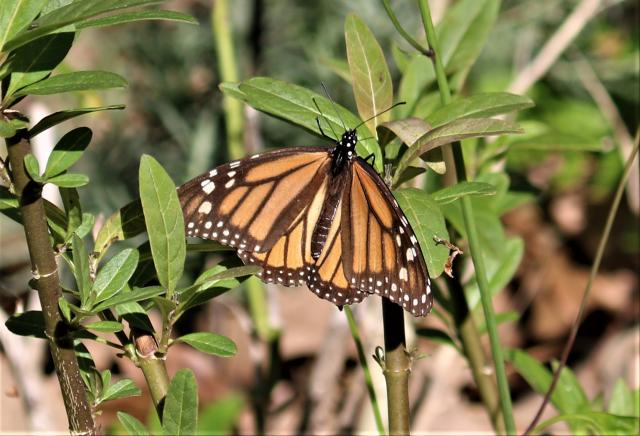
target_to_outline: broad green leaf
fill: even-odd
[[[2,6],[0,9],[0,52],[4,52],[8,50],[4,47],[6,42],[13,38],[17,33],[26,28],[39,13],[44,5],[49,0],[2,0]]]
[[[197,429],[198,407],[198,400],[196,380],[192,371],[188,369],[181,369],[174,377],[171,382],[165,401],[162,419],[162,426],[165,435],[193,435]]]
[[[88,255],[84,241],[75,234],[72,239],[72,243],[74,272],[77,287],[80,294],[81,306],[83,309],[87,309],[90,305],[91,289],[91,285],[89,263]]]
[[[237,348],[234,342],[227,337],[213,333],[205,332],[198,332],[185,335],[175,340],[175,342],[183,342],[188,344],[200,351],[209,354],[225,357],[236,355]]]
[[[620,378],[616,381],[609,401],[608,412],[615,415],[636,416],[640,416],[640,411],[634,408],[634,403],[633,394],[631,390],[624,380]]]
[[[175,21],[190,24],[198,24],[197,20],[191,16],[182,12],[163,10],[149,10],[147,11],[142,11],[128,12],[95,19],[88,20],[77,23],[75,27],[78,30],[91,27],[103,27],[134,22],[152,20]]]
[[[589,429],[588,434],[615,435],[637,435],[640,431],[640,420],[634,416],[621,416],[603,412],[585,411],[580,413],[575,413],[563,414],[546,420],[539,424],[533,429],[532,433],[536,434],[544,432],[541,431],[553,424],[560,422],[565,422],[573,428]],[[581,433],[573,433],[576,434],[585,434],[583,430]]]
[[[19,119],[14,119],[8,120],[0,119],[0,137],[5,138],[9,138],[15,135],[18,130],[24,128],[28,127],[28,123],[26,121]]]
[[[28,134],[29,138],[33,138],[40,133],[58,124],[75,117],[93,112],[109,110],[121,110],[126,107],[123,105],[113,105],[109,106],[75,109],[56,112],[45,117],[29,130]]]
[[[396,109],[399,114],[403,117],[407,117],[411,115],[416,115],[416,108],[420,99],[424,94],[430,85],[435,82],[435,75],[433,66],[430,59],[421,54],[416,54],[411,57],[401,78],[398,91],[400,100],[408,103]]]
[[[381,142],[385,143],[389,141],[382,141],[382,137],[394,135],[398,137],[405,144],[409,146],[415,143],[420,138],[426,134],[431,128],[424,120],[414,117],[407,118],[381,123],[378,127],[378,132]]]
[[[345,38],[348,62],[352,80],[354,94],[360,117],[364,120],[368,120],[367,125],[372,132],[376,131],[377,125],[389,119],[390,113],[380,114],[390,108],[393,102],[393,91],[390,73],[381,48],[372,32],[362,20],[355,14],[348,14],[345,23]]]
[[[100,371],[101,383],[102,387],[100,397],[104,397],[104,395],[107,390],[111,384],[111,371],[107,369],[107,370]]]
[[[141,391],[135,384],[132,380],[128,379],[123,379],[109,386],[102,397],[102,401],[106,401],[113,400],[121,398],[133,396],[137,396],[141,395]]]
[[[126,320],[130,327],[136,328],[153,334],[155,332],[146,310],[137,302],[129,302],[116,306],[117,315]],[[159,299],[162,299],[162,297],[157,297],[153,300]]]
[[[64,173],[53,177],[47,178],[45,182],[50,183],[62,188],[74,188],[83,186],[89,183],[89,178],[86,174],[72,173]]]
[[[240,83],[223,82],[218,85],[219,90],[224,94],[232,97],[242,101],[246,101],[247,97],[244,92],[240,90]]]
[[[30,28],[13,35],[11,39],[7,41],[4,47],[5,51],[12,50],[40,37],[48,34],[53,33],[57,30],[67,26],[105,13],[136,6],[148,5],[162,2],[158,0],[83,0],[71,3],[55,9],[43,15],[36,20]]]
[[[350,85],[353,85],[353,82],[349,68],[349,64],[345,60],[341,59],[325,57],[321,57],[319,60],[320,63],[324,65],[331,70],[331,71]]]
[[[496,194],[496,188],[492,185],[488,183],[476,182],[461,182],[442,189],[433,193],[432,194],[433,199],[441,205],[450,203],[464,196],[488,196]]]
[[[169,176],[156,160],[148,155],[144,155],[141,160],[139,177],[140,193],[151,250],[158,279],[169,295],[172,295],[183,272],[186,250],[183,215],[178,198],[176,188]]]
[[[449,238],[444,219],[439,207],[435,201],[425,192],[414,188],[395,190],[394,195],[398,202],[402,210],[408,219],[417,238],[426,263],[429,274],[432,279],[438,277],[443,271],[449,252],[447,248],[442,245],[437,245],[434,241],[434,237],[438,237],[445,240]]]
[[[410,166],[403,173],[401,178],[397,182],[397,184],[393,187],[396,188],[400,186],[404,183],[426,172],[425,168]]]
[[[79,72],[66,73],[53,76],[23,88],[14,94],[17,97],[25,95],[47,95],[75,91],[117,88],[125,87],[127,83],[125,79],[114,73],[102,71],[77,71]]]
[[[332,105],[328,99],[314,92],[302,87],[266,77],[256,77],[241,83],[239,89],[246,97],[246,102],[257,110],[276,116],[294,124],[301,126],[318,135],[322,135],[316,120],[319,120],[325,134],[337,141],[345,129],[354,128],[361,123],[357,116],[338,104]],[[372,153],[375,157],[376,168],[379,172],[382,168],[382,160],[380,148],[366,125],[358,127],[358,138],[372,138],[359,141],[356,150],[360,156],[366,157]],[[314,104],[315,99],[320,110]],[[334,136],[332,132],[337,132]]]
[[[41,181],[39,164],[37,158],[32,154],[27,154],[24,158],[24,162],[25,168],[28,174],[32,180],[37,181]]]
[[[42,311],[27,311],[22,313],[13,315],[9,317],[5,324],[8,330],[17,335],[24,336],[33,336],[39,338],[46,339],[44,321]]]
[[[226,435],[230,435],[239,418],[239,417],[245,406],[245,402],[242,395],[235,393],[231,393],[208,404],[200,413],[198,427],[198,434]]]
[[[121,208],[108,218],[99,231],[94,245],[94,249],[99,259],[105,254],[107,249],[113,242],[127,239],[138,235],[146,230],[144,217],[140,200],[135,200]]]
[[[162,294],[165,292],[162,286],[148,286],[150,287],[136,288],[129,292],[122,292],[115,296],[96,305],[92,309],[93,312],[98,312],[122,304],[135,301],[138,302],[149,299]]]
[[[444,16],[436,27],[437,36],[440,48],[440,54],[443,65],[447,66],[458,48],[475,19],[481,13],[488,0],[460,0],[447,10]]]
[[[142,436],[148,436],[151,434],[138,419],[124,412],[118,411],[117,416],[119,421],[122,425],[129,435]]]
[[[83,213],[82,216],[81,222],[79,226],[75,228],[74,233],[77,234],[81,239],[90,233],[94,225],[95,221],[95,216],[90,213]]]
[[[455,100],[447,105],[440,108],[427,117],[427,121],[435,128],[457,119],[470,118],[485,118],[533,107],[535,105],[528,97],[502,92],[478,94],[468,97]]]
[[[74,344],[75,353],[77,358],[81,376],[87,388],[88,394],[90,398],[90,403],[93,404],[98,397],[101,390],[100,385],[102,381],[102,376],[97,370],[92,357],[86,346],[81,341],[76,341]]]
[[[4,98],[7,99],[17,91],[26,86],[31,85],[47,77],[56,66],[61,63],[66,56],[72,45],[75,34],[72,32],[65,32],[46,36],[35,40],[21,47],[12,54],[9,63],[7,67],[11,73],[10,83]]]
[[[56,145],[50,155],[47,164],[44,175],[48,177],[56,176],[69,168],[81,158],[82,154],[91,141],[92,135],[92,131],[86,127],[80,127],[70,131],[61,138]]]
[[[96,303],[109,299],[121,291],[133,274],[137,266],[139,255],[137,250],[129,248],[123,250],[112,258],[99,270],[92,288],[92,292]]]
[[[123,326],[120,322],[114,321],[96,321],[98,322],[89,323],[84,326],[88,329],[99,332],[117,332],[123,330]]]
[[[394,181],[398,179],[403,171],[409,166],[411,162],[419,156],[437,147],[453,142],[469,138],[499,135],[507,133],[520,133],[522,130],[514,123],[496,119],[486,118],[469,118],[467,119],[460,119],[431,130],[416,141],[403,156],[399,163],[394,177]]]

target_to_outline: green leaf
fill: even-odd
[[[160,3],[160,0],[83,0],[73,2],[52,10],[35,20],[29,28],[13,35],[11,39],[7,41],[3,49],[5,51],[12,50],[38,38],[48,34],[53,33],[57,30],[72,24],[109,12],[132,7]]]
[[[14,94],[17,97],[25,95],[48,95],[66,92],[124,87],[128,84],[125,79],[114,73],[102,71],[77,71],[79,72],[66,73],[53,76],[23,88]]]
[[[460,351],[458,346],[452,338],[447,333],[442,330],[434,328],[428,328],[419,328],[416,330],[416,334],[429,340],[433,342],[451,346],[459,350]]]
[[[616,381],[609,401],[608,412],[615,415],[636,416],[640,416],[640,411],[634,408],[634,403],[633,394],[631,390],[624,380],[620,378]]]
[[[117,414],[119,421],[127,432],[131,435],[142,436],[149,436],[150,433],[139,420],[132,416],[126,413],[118,411]]]
[[[92,309],[93,312],[98,312],[121,304],[135,301],[138,302],[152,298],[165,292],[162,286],[148,286],[150,287],[136,288],[129,292],[122,292],[115,296],[96,305]]]
[[[91,289],[89,262],[87,251],[83,240],[74,234],[72,242],[74,273],[78,290],[80,294],[81,306],[84,310],[90,307]]]
[[[370,29],[358,16],[352,13],[347,16],[345,23],[345,38],[349,67],[353,84],[353,90],[360,117],[364,120],[371,119],[367,123],[369,130],[375,132],[378,124],[389,119],[391,113],[379,114],[392,106],[393,100],[393,91],[390,73],[381,48]]]
[[[535,434],[540,433],[549,426],[559,422],[565,422],[569,424],[571,428],[585,428],[590,429],[589,434],[616,435],[637,435],[640,431],[640,421],[637,417],[631,416],[622,416],[601,412],[586,411],[579,413],[570,413],[557,416],[544,421],[535,427],[532,432]]]
[[[72,32],[65,32],[46,36],[35,40],[19,48],[16,52],[12,53],[7,67],[11,74],[10,84],[5,94],[5,100],[10,97],[20,89],[33,84],[47,77],[56,66],[61,63],[66,56],[72,45],[75,34]]]
[[[5,138],[9,138],[15,135],[18,130],[24,128],[28,127],[28,123],[24,120],[16,118],[9,120],[0,119],[0,137]]]
[[[233,429],[239,418],[241,413],[244,409],[245,403],[243,398],[240,394],[234,393],[230,393],[221,398],[209,403],[202,411],[199,418],[198,429],[198,434],[203,434],[224,435],[231,434]]]
[[[455,100],[447,105],[440,108],[427,117],[427,121],[435,128],[448,123],[457,119],[472,118],[485,118],[533,107],[535,103],[527,97],[503,92],[477,94],[469,97]]]
[[[72,317],[71,308],[69,303],[64,296],[61,296],[58,300],[58,305],[62,314],[67,322],[71,322]]]
[[[138,264],[139,255],[137,250],[129,248],[123,250],[112,258],[99,270],[92,288],[92,292],[96,303],[109,299],[121,291],[133,274]]]
[[[246,97],[245,93],[240,90],[240,83],[223,82],[218,85],[219,90],[224,94],[242,101],[246,101],[247,97]]]
[[[139,329],[152,334],[155,332],[152,324],[146,311],[138,302],[130,302],[128,303],[120,304],[115,308],[119,316],[126,320],[130,327]]]
[[[429,274],[432,279],[438,277],[443,271],[449,252],[447,248],[442,245],[436,245],[434,241],[434,237],[438,237],[445,240],[449,240],[449,237],[443,216],[437,203],[426,193],[420,190],[413,188],[394,190],[394,195],[403,211],[408,219],[417,238],[426,263]]]
[[[52,127],[65,121],[81,115],[88,114],[94,112],[110,110],[121,110],[126,107],[123,105],[112,105],[108,106],[87,108],[81,108],[56,112],[45,117],[29,130],[28,135],[29,138],[33,138],[40,133]]]
[[[164,10],[150,10],[146,11],[142,11],[128,12],[80,22],[75,26],[78,30],[91,27],[102,27],[135,22],[153,20],[175,21],[190,24],[198,24],[197,20],[193,17],[187,14],[181,12]]]
[[[5,52],[8,50],[4,46],[6,42],[13,38],[16,34],[27,27],[40,12],[45,4],[49,0],[2,0],[2,8],[0,8],[0,52]]]
[[[140,173],[139,177],[140,193],[148,235],[158,279],[167,292],[169,296],[173,294],[177,283],[183,272],[186,250],[183,215],[178,198],[175,185],[169,176],[156,160],[147,155],[143,155],[140,165]]]
[[[181,369],[174,377],[171,382],[169,390],[166,397],[163,412],[162,422],[163,430],[165,435],[191,435],[195,433],[197,426],[198,398],[196,380],[192,371],[188,369]]]
[[[476,182],[461,182],[432,193],[433,199],[440,204],[446,204],[451,203],[464,196],[488,196],[497,194],[494,186],[488,183]]]
[[[144,217],[140,200],[136,200],[122,207],[108,218],[99,231],[94,246],[94,250],[100,259],[107,249],[113,242],[127,239],[138,235],[146,230]]]
[[[416,141],[403,156],[400,160],[395,173],[394,181],[398,179],[402,173],[411,163],[415,159],[419,156],[437,147],[453,142],[469,138],[490,136],[508,133],[520,133],[522,130],[514,123],[496,119],[486,118],[468,118],[466,119],[460,119],[431,130]]]
[[[96,321],[98,322],[89,323],[84,326],[88,329],[99,332],[106,332],[106,333],[122,331],[124,326],[119,322],[115,321]]]
[[[89,178],[86,174],[72,173],[65,173],[52,177],[46,179],[46,183],[50,183],[62,188],[74,188],[83,186],[89,183]]]
[[[58,142],[54,148],[48,160],[44,175],[49,178],[60,174],[71,166],[81,158],[82,154],[91,141],[92,135],[91,129],[84,127],[80,127],[72,130],[63,136]]]
[[[352,113],[337,103],[334,107],[328,99],[305,88],[274,79],[263,77],[248,79],[239,85],[239,89],[246,97],[246,102],[257,110],[273,115],[300,126],[318,135],[322,135],[315,120],[319,119],[325,134],[336,140],[341,139],[332,135],[333,130],[338,135],[346,128],[353,128],[362,122]],[[358,128],[360,138],[372,138],[359,141],[356,147],[358,154],[364,157],[374,153],[376,168],[379,172],[382,168],[382,160],[380,148],[367,126],[364,125]],[[320,109],[320,112],[314,104],[314,98]],[[340,121],[344,120],[345,125]]]
[[[121,398],[133,396],[137,396],[141,395],[141,391],[135,384],[132,380],[128,379],[124,379],[119,381],[112,385],[108,386],[102,397],[102,401],[106,401],[113,400]]]
[[[420,138],[426,134],[432,127],[423,120],[416,117],[407,118],[381,123],[378,127],[378,131],[380,138],[387,137],[393,135],[397,136],[405,144],[409,146],[415,143]]]
[[[42,180],[40,173],[39,164],[37,158],[32,154],[27,154],[24,158],[24,162],[25,168],[27,172],[31,179],[38,182]]]
[[[508,311],[504,312],[498,313],[495,316],[495,320],[497,325],[505,323],[518,321],[520,318],[520,314],[516,311]],[[480,335],[485,334],[487,330],[486,323],[482,322],[482,323],[478,324],[477,330]]]
[[[213,333],[205,332],[198,332],[185,335],[175,340],[175,342],[183,342],[188,344],[200,351],[209,354],[225,357],[236,355],[237,348],[234,342],[227,337]]]
[[[9,317],[5,324],[8,330],[17,335],[24,336],[31,336],[39,338],[46,339],[44,321],[42,311],[27,311],[22,313],[13,315]]]
[[[402,117],[406,117],[410,115],[416,115],[415,110],[421,97],[422,97],[427,89],[435,80],[435,75],[431,60],[421,54],[415,54],[410,59],[402,76],[398,91],[400,100],[408,103],[404,106],[397,108],[398,112]]]
[[[81,239],[90,233],[94,225],[95,221],[95,216],[90,213],[83,213],[82,216],[81,222],[79,226],[75,228],[74,232],[78,235]]]
[[[59,189],[67,219],[67,225],[64,242],[69,242],[76,229],[81,225],[83,217],[79,195],[76,189],[71,188],[69,189]],[[77,235],[82,238],[80,234]]]

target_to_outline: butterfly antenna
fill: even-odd
[[[342,118],[338,110],[336,105],[323,82],[321,82],[321,85],[324,91],[331,103],[343,127],[344,131],[348,130],[347,129],[343,119]]]
[[[354,130],[371,120],[387,112],[400,105],[403,105],[407,103],[403,101],[394,104],[388,108],[378,113],[363,121],[354,128]]]
[[[318,111],[322,117],[323,118],[324,118],[328,125],[334,136],[334,138],[329,138],[330,139],[336,139],[336,141],[339,137],[333,128],[332,124],[329,122],[320,108],[315,98],[311,98]],[[319,118],[316,118],[317,123],[320,131],[322,135],[328,138],[328,137],[329,136],[325,135],[320,124]]]

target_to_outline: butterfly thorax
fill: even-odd
[[[336,144],[336,146],[331,150],[332,160],[331,172],[335,176],[342,172],[345,166],[356,156],[355,149],[357,142],[357,134],[355,130],[347,130]]]

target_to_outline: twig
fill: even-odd
[[[596,254],[576,318],[574,322],[568,339],[564,347],[559,365],[555,372],[550,386],[535,416],[523,434],[527,435],[534,429],[551,397],[559,379],[561,372],[565,366],[577,335],[588,300],[593,283],[598,271],[620,202],[626,182],[631,172],[633,162],[638,153],[640,142],[640,128],[636,133],[635,144],[630,156],[627,160],[623,174],[616,191],[612,205],[609,212],[603,233],[600,239]]]
[[[408,34],[405,29],[401,25],[389,3],[389,0],[382,0],[382,2],[386,12],[393,24],[396,29],[405,40],[420,53],[428,57],[433,56],[433,51],[429,48],[424,47]]]
[[[42,186],[30,180],[24,167],[24,157],[31,152],[26,129],[20,129],[15,136],[6,140],[13,181],[17,194],[20,199],[20,208],[35,281],[42,308],[45,326],[45,331],[61,389],[71,432],[79,434],[95,434],[95,429],[93,419],[75,353],[73,339],[58,309],[58,301],[62,294],[55,255],[49,240],[49,234],[42,196]]]
[[[535,59],[528,64],[517,76],[508,88],[509,92],[517,94],[524,93],[545,74],[589,21],[597,12],[602,2],[601,0],[582,0],[579,4],[547,42],[537,55]]]

